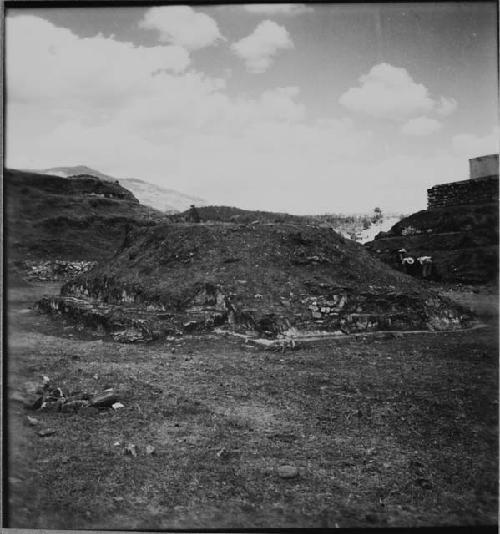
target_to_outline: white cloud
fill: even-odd
[[[292,16],[314,11],[313,8],[304,4],[247,4],[242,6],[247,12],[260,15],[287,15]]]
[[[341,95],[339,102],[349,110],[366,114],[373,117],[394,120],[404,120],[411,116],[429,112],[434,108],[435,103],[429,95],[428,89],[424,85],[416,83],[405,68],[397,68],[387,63],[381,63],[374,66],[368,74],[363,75],[359,78],[360,86],[351,88]]]
[[[401,132],[406,135],[421,136],[426,136],[435,132],[442,128],[442,124],[438,121],[434,119],[423,116],[421,117],[413,118],[403,125]]]
[[[6,18],[6,52],[7,88],[10,101],[28,102],[35,101],[44,106],[57,106],[62,112],[64,107],[70,113],[83,104],[97,110],[120,105],[124,100],[146,91],[157,72],[182,72],[190,63],[189,55],[184,48],[176,46],[137,47],[130,43],[116,41],[99,35],[91,38],[80,38],[67,29],[57,27],[43,19],[28,15]]]
[[[480,136],[473,134],[463,134],[455,135],[452,139],[452,146],[455,153],[467,159],[499,152],[500,148],[499,144],[500,131],[500,127],[494,127],[490,133],[484,136]]]
[[[134,176],[183,191],[197,194],[215,204],[237,205],[244,208],[292,211],[301,213],[347,209],[354,209],[360,202],[356,199],[366,177],[366,165],[359,153],[370,148],[371,137],[369,133],[357,130],[350,120],[333,120],[308,123],[302,120],[290,123],[265,113],[257,100],[254,104],[261,116],[244,123],[235,135],[223,122],[215,121],[208,130],[178,125],[168,132],[161,129],[149,138],[144,132],[150,129],[137,128],[126,122],[113,121],[97,125],[85,125],[83,121],[62,123],[52,131],[31,141],[26,136],[10,156],[19,157],[20,164],[10,165],[16,167],[49,167],[58,164],[73,165],[83,163],[118,177]],[[226,110],[227,115],[239,109],[239,103],[230,101]]]
[[[254,73],[261,73],[267,70],[271,65],[275,56],[279,50],[283,50],[293,48],[293,43],[289,34],[285,27],[279,25],[269,20],[265,20],[256,27],[252,34],[231,45],[233,52],[245,61],[247,70]]]
[[[441,97],[439,103],[436,108],[436,112],[440,115],[444,117],[448,116],[455,112],[458,106],[458,104],[456,100],[452,98]]]
[[[7,84],[6,165],[15,168],[45,168],[61,165],[84,164],[118,177],[136,177],[203,197],[211,203],[234,205],[245,208],[302,213],[371,210],[377,204],[385,210],[394,208],[409,211],[425,206],[425,188],[446,178],[459,179],[456,162],[468,163],[461,151],[476,145],[483,151],[494,136],[458,136],[442,157],[394,155],[389,151],[383,156],[383,139],[359,127],[351,119],[330,117],[314,120],[308,117],[299,88],[294,86],[269,88],[252,97],[229,93],[223,80],[189,68],[189,56],[185,48],[170,45],[144,48],[102,37],[83,38],[36,17],[6,18]]]
[[[159,32],[160,41],[170,43],[181,46],[190,50],[200,49],[214,44],[221,40],[224,40],[214,19],[204,13],[197,12],[188,6],[165,6],[163,7],[153,7],[148,10],[139,24],[142,28],[156,30]]]
[[[265,116],[286,121],[295,121],[303,119],[305,116],[305,110],[304,106],[296,103],[294,99],[299,93],[299,87],[284,87],[266,91],[260,96],[260,105],[264,112]]]

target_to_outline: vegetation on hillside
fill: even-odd
[[[321,224],[330,227],[344,235],[355,237],[357,233],[380,220],[383,217],[381,209],[376,207],[373,214],[340,214],[334,213],[314,215],[292,215],[287,213],[273,212],[257,210],[244,210],[239,208],[226,206],[212,206],[202,206],[196,208],[202,222],[210,223],[212,222],[229,223],[227,222],[246,224],[258,222],[262,223],[266,222],[281,223],[294,223],[308,225],[316,225]],[[171,221],[181,221],[188,217],[189,210],[182,213],[171,216]]]
[[[7,255],[9,262],[21,260],[62,258],[73,259],[97,260],[111,257],[121,244],[129,227],[149,225],[166,218],[161,212],[140,205],[132,194],[118,184],[87,178],[69,180],[56,176],[44,175],[6,169],[4,173],[4,184],[6,217]]]

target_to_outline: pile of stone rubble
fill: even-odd
[[[26,382],[21,390],[15,391],[9,396],[10,400],[20,402],[27,409],[42,412],[61,412],[74,413],[83,409],[87,411],[94,411],[106,409],[119,409],[125,407],[120,401],[122,396],[118,390],[114,388],[109,388],[99,393],[93,394],[83,391],[74,391],[70,392],[52,383],[48,377],[44,375],[42,385],[35,382]]]
[[[96,266],[97,262],[93,261],[79,261],[61,260],[32,261],[25,261],[24,266],[27,278],[31,280],[48,281],[66,280],[78,275],[86,272]]]

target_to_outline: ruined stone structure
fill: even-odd
[[[126,246],[108,262],[73,279],[63,286],[60,296],[40,301],[39,308],[50,313],[60,313],[92,328],[100,325],[106,332],[123,340],[145,341],[168,336],[219,329],[242,335],[275,339],[327,334],[340,336],[353,333],[402,330],[442,330],[463,328],[469,322],[463,311],[404,275],[388,269],[356,244],[344,239],[331,229],[306,225],[280,224],[239,225],[235,224],[208,225],[183,223],[159,225],[131,232]]]
[[[428,190],[428,199],[427,210],[446,207],[465,205],[472,205],[498,202],[499,195],[498,191],[499,187],[499,179],[497,175],[449,183],[447,184],[437,185]]]
[[[31,280],[49,281],[66,280],[78,275],[86,272],[96,266],[97,261],[75,261],[58,259],[56,260],[45,260],[39,261],[25,260],[24,266],[26,277]]]
[[[427,210],[455,206],[484,204],[498,202],[499,196],[498,154],[476,158],[469,160],[470,168],[470,179],[446,184],[437,185],[427,190],[428,199]]]
[[[403,266],[397,257],[397,250],[405,249],[411,257],[431,256],[433,264],[433,279],[441,281],[467,283],[495,283],[498,278],[498,213],[499,191],[498,155],[489,155],[470,160],[470,179],[435,186],[428,190],[428,207],[401,220],[388,231],[378,234],[374,240],[366,244],[367,249],[374,251],[380,259],[397,269],[402,270]]]

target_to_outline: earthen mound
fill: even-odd
[[[306,225],[280,223],[276,224],[244,225],[162,224],[129,232],[123,246],[109,262],[81,275],[62,287],[61,298],[41,303],[45,308],[83,316],[93,325],[104,316],[107,329],[131,327],[136,330],[132,337],[148,339],[188,331],[206,331],[218,326],[235,332],[272,337],[324,332],[343,334],[379,330],[445,330],[463,327],[468,322],[463,310],[423,286],[411,277],[394,271],[373,257],[361,246],[342,237],[331,229]]]

